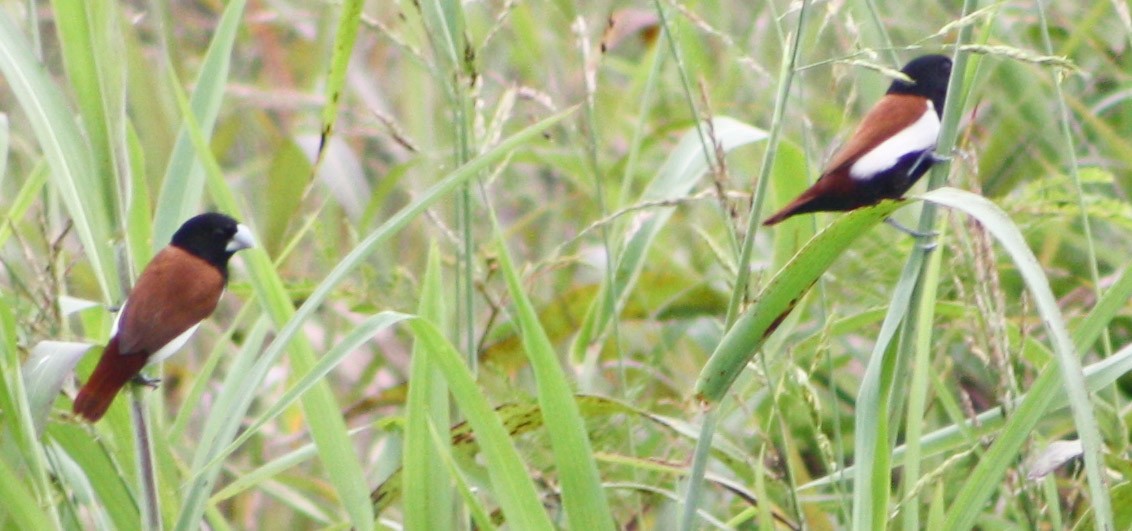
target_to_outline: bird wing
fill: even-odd
[[[866,115],[849,140],[834,156],[823,175],[834,173],[847,169],[876,146],[915,123],[922,115],[927,107],[927,99],[919,96],[898,94],[890,94],[883,97]]]
[[[224,288],[224,278],[215,266],[177,247],[169,246],[158,253],[142,273],[123,309],[118,332],[119,352],[124,355],[135,354],[150,355],[210,315],[215,309]]]

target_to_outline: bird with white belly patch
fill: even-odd
[[[796,199],[763,222],[768,227],[795,215],[823,211],[846,211],[872,205],[882,200],[900,198],[935,163],[943,159],[934,154],[940,129],[940,122],[952,65],[951,59],[942,55],[925,55],[910,61],[901,70],[911,81],[895,79],[883,98],[869,111],[849,140],[837,153],[817,181]]]

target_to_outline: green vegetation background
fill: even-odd
[[[1132,367],[1131,274],[1132,20],[1123,2],[698,2],[446,1],[57,1],[0,3],[0,524],[7,528],[467,528],[809,528],[1126,528],[1131,519],[1127,382],[1120,377]],[[206,208],[229,212],[254,228],[262,245],[234,259],[228,295],[183,353],[162,366],[160,390],[123,392],[104,421],[91,427],[68,415],[76,383],[89,374],[114,314],[133,278],[182,220]],[[921,53],[946,53],[958,59],[941,146],[956,148],[930,181],[987,197],[999,208],[952,189],[850,215],[803,216],[768,231],[756,222],[804,188],[889,82],[888,70]],[[933,252],[877,222],[898,207],[897,219],[941,232]],[[1051,442],[1079,440],[1085,457],[1037,474]],[[817,229],[836,224],[797,255]]]

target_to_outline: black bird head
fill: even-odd
[[[204,213],[189,219],[173,235],[171,244],[205,260],[219,269],[226,277],[228,260],[238,251],[254,246],[254,240],[249,229],[232,218],[223,214],[215,213]]]
[[[923,55],[912,60],[903,67],[901,72],[913,80],[913,83],[895,79],[886,93],[891,94],[904,94],[920,96],[930,99],[933,103],[936,113],[941,116],[944,106],[947,88],[951,72],[952,62],[950,58],[945,55]]]

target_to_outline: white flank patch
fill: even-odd
[[[899,158],[910,153],[932,149],[936,146],[940,129],[940,122],[932,103],[929,99],[926,103],[927,109],[917,121],[886,140],[858,159],[851,167],[849,173],[852,178],[860,180],[868,179],[879,173],[891,168],[898,162]]]
[[[181,349],[195,332],[200,325],[199,321],[196,325],[194,325],[162,347],[147,360],[146,366],[158,363],[166,359]]]
[[[127,301],[118,309],[110,333],[111,338],[117,335],[119,328],[121,319],[125,309]]]

